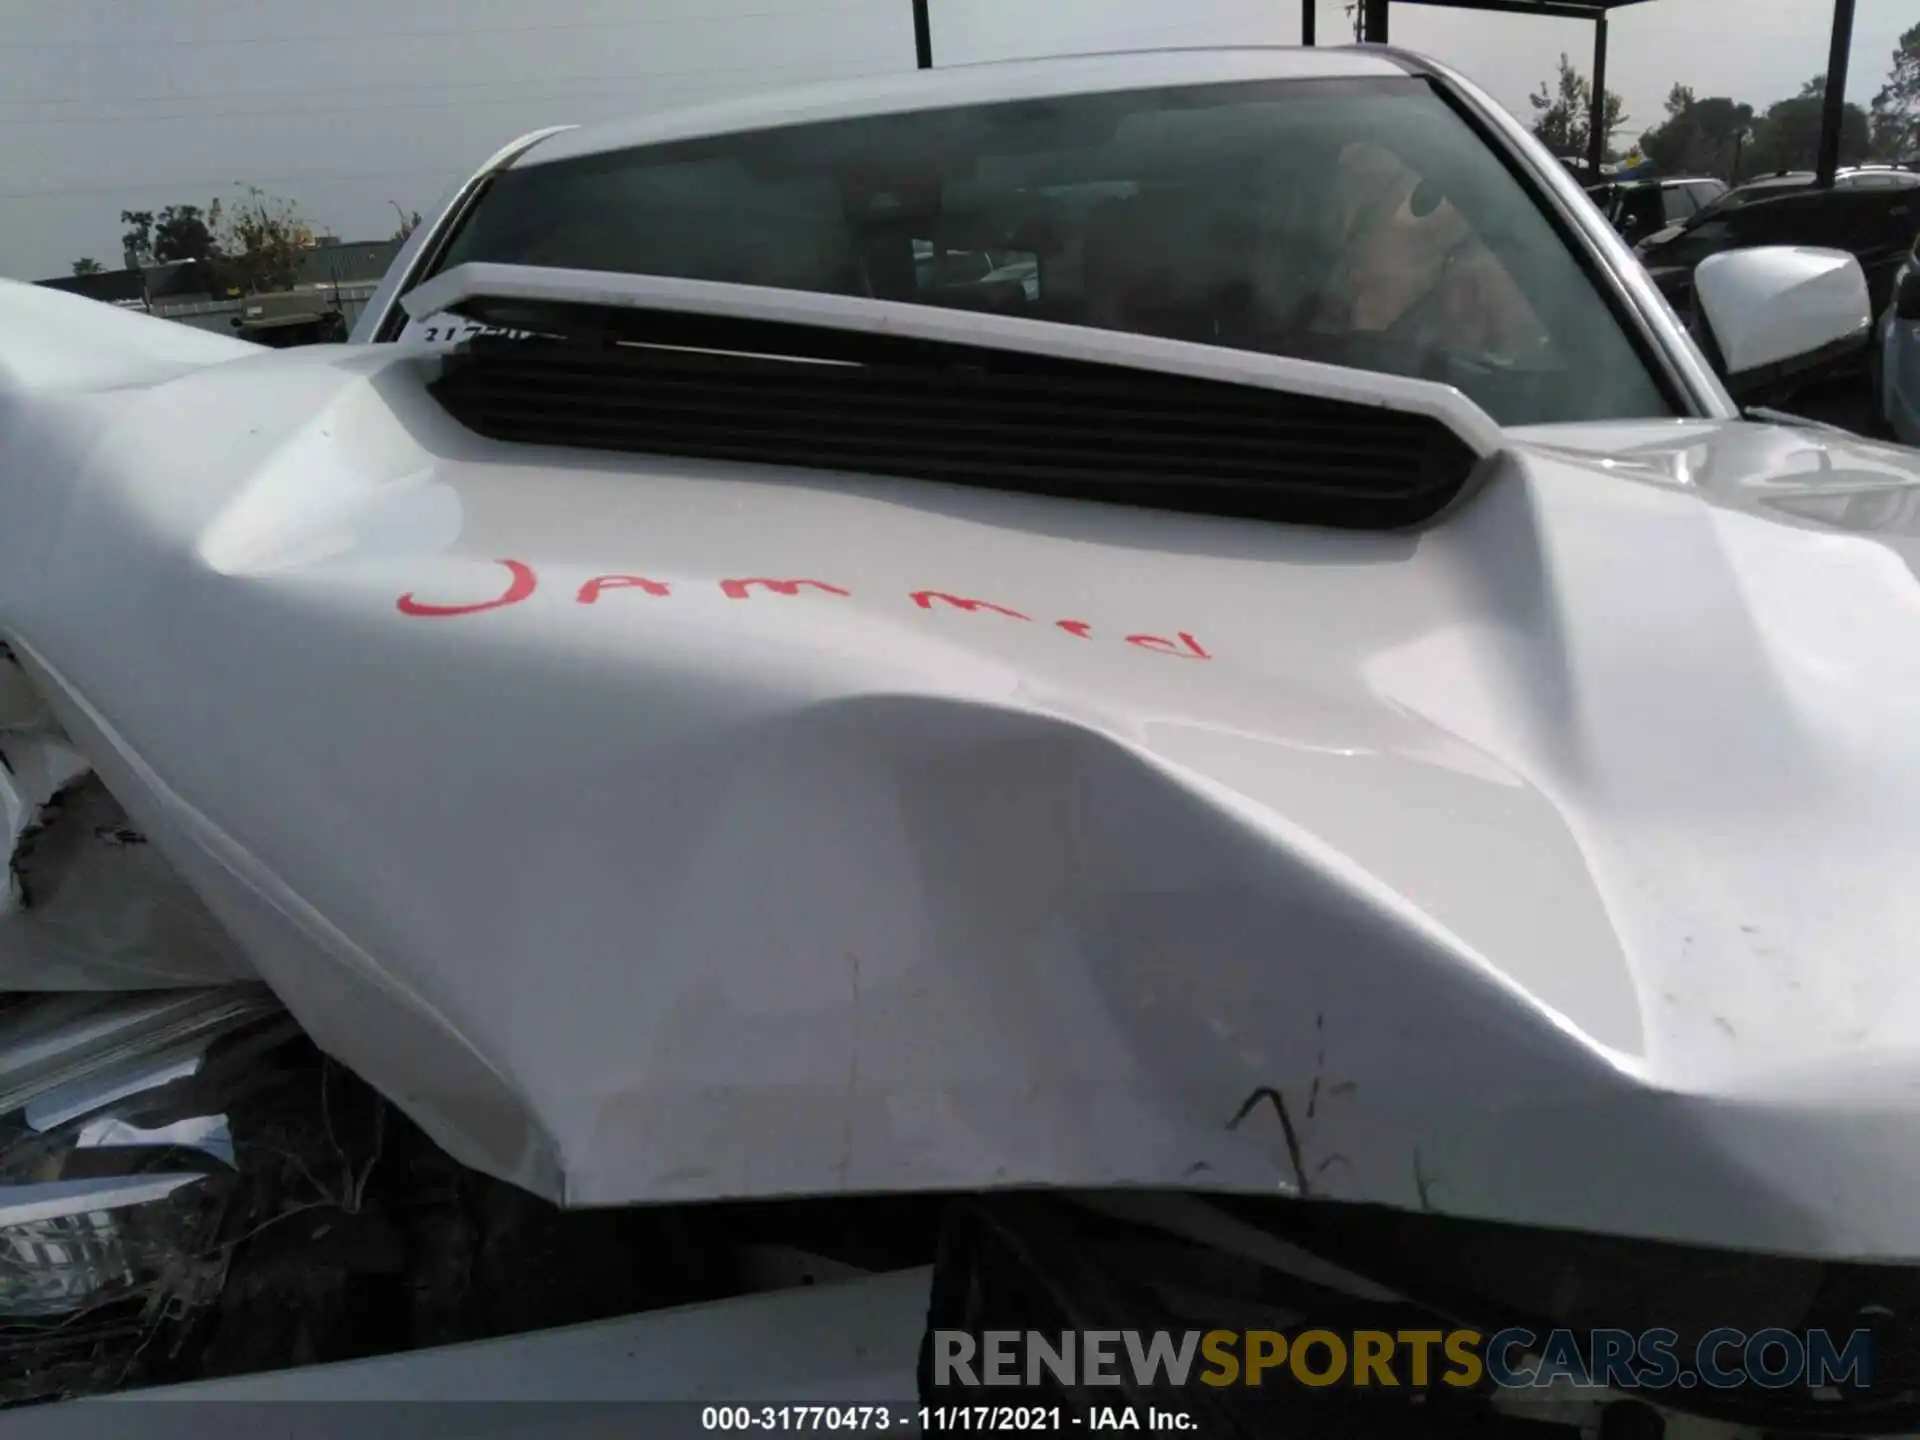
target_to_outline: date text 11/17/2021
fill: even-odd
[[[701,1430],[744,1433],[791,1432],[878,1432],[995,1434],[1056,1434],[1117,1431],[1192,1433],[1197,1429],[1195,1419],[1184,1410],[1121,1404],[1095,1407],[1083,1415],[1068,1413],[1058,1406],[984,1405],[895,1406],[866,1404],[845,1406],[784,1404],[772,1406],[723,1405],[702,1407]]]

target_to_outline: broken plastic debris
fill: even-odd
[[[203,1051],[197,1046],[191,1050],[152,1060],[143,1058],[110,1073],[90,1075],[43,1093],[28,1103],[23,1112],[29,1127],[45,1133],[78,1117],[98,1111],[118,1101],[197,1074],[203,1062]]]
[[[223,1114],[187,1117],[162,1126],[146,1128],[112,1116],[103,1116],[86,1122],[80,1127],[75,1142],[75,1149],[118,1147],[171,1147],[196,1150],[214,1158],[231,1168],[236,1164],[233,1138],[227,1118]]]
[[[92,1110],[123,1095],[129,1066],[150,1066],[157,1054],[177,1059],[252,1021],[274,1013],[281,1007],[263,987],[235,987],[210,990],[40,997],[37,1002],[0,1013],[0,1115],[26,1106],[37,1129]],[[47,1101],[59,1096],[58,1117],[50,1116]],[[86,1082],[98,1082],[100,1094],[88,1096]]]

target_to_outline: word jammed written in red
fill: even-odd
[[[536,572],[527,562],[503,558],[497,562],[508,571],[508,582],[500,594],[468,603],[440,603],[423,601],[410,591],[397,599],[399,613],[416,618],[451,618],[504,608],[529,601],[540,587]],[[731,600],[747,600],[757,593],[796,596],[803,590],[850,599],[849,589],[814,579],[750,577],[719,580],[719,591]],[[669,598],[673,593],[672,583],[626,573],[593,576],[578,587],[573,603],[593,606],[612,591],[638,591],[651,598]],[[1034,623],[1030,615],[998,603],[936,590],[914,590],[907,597],[922,611],[952,609],[971,614],[984,612],[1021,622]],[[1125,642],[1140,649],[1184,659],[1210,660],[1212,656],[1190,632],[1178,631],[1174,638],[1145,633],[1125,635]],[[1052,627],[1066,635],[1092,641],[1094,626],[1073,618],[1051,621]]]

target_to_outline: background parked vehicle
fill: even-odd
[[[245,300],[241,313],[231,323],[239,337],[273,348],[287,348],[306,344],[343,343],[350,332],[341,306],[331,296],[309,290],[253,295]]]
[[[1673,177],[1654,180],[1625,181],[1590,187],[1588,193],[1618,231],[1630,242],[1640,239],[1687,220],[1729,193],[1727,184],[1712,177]]]
[[[1817,185],[1816,173],[1805,169],[1778,172],[1751,180],[1727,192],[1715,208],[1729,208],[1811,189]],[[1886,188],[1885,176],[1915,173],[1913,167],[1887,164],[1864,164],[1837,169],[1833,189],[1840,190]]]
[[[1894,276],[1920,231],[1920,174],[1892,166],[1857,168],[1840,174],[1831,190],[1817,187],[1811,175],[1777,176],[1735,190],[1678,227],[1649,236],[1636,249],[1668,299],[1683,311],[1691,304],[1692,272],[1703,259],[1723,251],[1769,245],[1795,245],[1839,249],[1854,254],[1861,264],[1876,311],[1888,304]]]
[[[1693,225],[1755,203],[1817,193],[1817,178],[1812,171],[1788,171],[1751,181],[1730,190],[1700,210],[1696,220],[1681,220],[1639,240],[1634,248],[1644,258],[1657,247],[1664,246]],[[1908,183],[1903,177],[1920,177],[1912,167],[1889,165],[1867,165],[1841,168],[1836,174],[1833,190],[1839,192],[1899,190]]]
[[[1697,268],[1710,257],[1731,251],[1772,246],[1816,247],[1849,252],[1860,262],[1873,315],[1882,315],[1892,302],[1896,275],[1920,235],[1920,173],[1893,166],[1861,166],[1840,172],[1832,189],[1818,187],[1811,173],[1774,175],[1732,191],[1688,221],[1648,237],[1634,247],[1664,295],[1683,317],[1694,312]],[[1867,375],[1872,347],[1866,335],[1859,346],[1841,346],[1799,376],[1795,391],[1774,398],[1838,424],[1870,425],[1874,408]]]

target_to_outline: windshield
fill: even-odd
[[[483,261],[699,278],[953,307],[1234,347],[1452,383],[1506,424],[1663,415],[1674,413],[1600,292],[1530,196],[1486,144],[1422,81],[1268,83],[1069,97],[808,124],[529,165],[501,175],[440,263]]]

